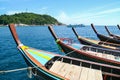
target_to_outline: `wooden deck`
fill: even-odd
[[[54,72],[65,77],[66,78],[70,79],[71,80],[103,80],[102,76],[102,72],[99,70],[92,69],[88,68],[75,65],[62,62],[58,61],[55,61],[55,62],[51,68],[50,67],[50,71]]]

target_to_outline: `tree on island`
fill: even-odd
[[[51,24],[56,25],[60,25],[63,23],[58,22],[57,19],[54,18],[49,15],[42,15],[33,13],[29,13],[25,12],[26,13],[18,13],[17,15],[17,13],[13,15],[7,15],[5,14],[0,16],[0,25],[7,25],[11,23],[20,24],[35,25],[46,25]]]

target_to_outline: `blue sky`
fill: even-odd
[[[46,14],[50,15],[54,17],[59,21],[66,24],[81,24],[81,23],[85,24],[89,24],[93,23],[97,25],[115,25],[120,24],[120,0],[73,0],[75,1],[71,0],[0,0],[0,15],[5,14],[11,14],[23,12],[33,12],[39,14]]]

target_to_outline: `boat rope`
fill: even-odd
[[[67,53],[65,56],[66,56],[76,51],[78,49],[76,49],[72,51]]]
[[[27,67],[25,68],[21,68],[17,69],[9,70],[0,71],[0,74],[2,74],[14,72],[26,70],[31,70],[35,67]]]
[[[74,50],[69,52],[64,55],[65,56],[66,56],[76,51],[77,49]],[[61,58],[62,58],[62,56],[58,58],[56,61],[60,59]]]

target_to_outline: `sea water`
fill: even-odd
[[[54,52],[54,53],[64,55],[59,49],[56,43],[55,42],[53,37],[49,31],[47,26],[29,26],[25,27],[16,27],[18,35],[22,43],[25,45],[35,48],[47,51]],[[14,69],[23,68],[27,67],[27,65],[24,60],[20,52],[17,50],[15,42],[10,32],[8,27],[0,27],[0,71],[3,70],[10,70]],[[10,73],[0,74],[0,80],[35,80],[37,79],[33,77],[32,79],[29,78],[27,74],[28,73],[27,70],[25,70],[23,71],[14,72]],[[73,42],[80,44],[79,43],[71,28],[64,26],[55,26],[53,28],[58,36],[58,37],[63,38],[70,38],[74,41]],[[79,35],[89,38],[98,40],[98,39],[90,26],[89,25],[85,27],[83,27],[75,28]],[[110,26],[109,29],[112,33],[120,35],[120,30],[116,27],[118,26]],[[103,26],[96,26],[96,28],[98,32],[103,34],[108,35]],[[42,78],[38,79],[41,80],[42,80]]]

